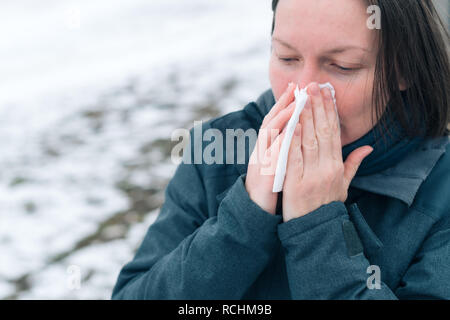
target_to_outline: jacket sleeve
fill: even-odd
[[[444,229],[435,233],[426,240],[414,263],[410,265],[402,280],[403,285],[393,291],[380,280],[377,286],[368,286],[368,280],[372,273],[367,271],[371,264],[364,255],[364,249],[353,224],[349,219],[347,209],[343,202],[333,202],[319,208],[305,216],[294,219],[279,225],[278,231],[281,242],[286,254],[286,263],[289,285],[293,299],[381,299],[386,300],[401,299],[440,298],[449,299],[450,263],[450,229]],[[376,283],[369,281],[372,285]]]
[[[120,273],[112,295],[112,299],[240,299],[266,266],[278,243],[277,227],[282,218],[266,212],[251,201],[245,188],[242,176],[232,185],[219,205],[217,215],[207,216],[206,194],[200,172],[195,165],[181,164],[167,188],[165,202],[155,222],[150,226],[144,239],[133,260],[123,267]]]
[[[401,299],[441,299],[450,300],[450,220],[448,219],[444,222],[438,223],[424,242],[420,250],[416,256],[413,262],[405,273],[402,279],[401,284],[396,290],[397,296]]]

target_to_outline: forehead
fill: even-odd
[[[367,27],[367,22],[370,16],[367,12],[367,7],[364,0],[281,0],[278,5],[276,13],[274,37],[281,39],[296,47],[306,46],[313,47],[325,47],[329,48],[334,46],[353,45],[367,48],[372,51],[375,41],[376,31],[372,30]]]

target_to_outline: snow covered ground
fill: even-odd
[[[175,168],[170,159],[172,131],[177,128],[190,128],[195,120],[207,119],[241,108],[270,86],[267,73],[270,47],[271,1],[249,0],[212,1],[208,0],[96,0],[90,1],[20,0],[0,2],[0,148],[0,299],[109,299],[119,271],[133,256],[145,233],[158,214],[158,209],[163,200],[163,191]]]

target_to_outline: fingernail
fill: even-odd
[[[311,94],[316,96],[319,95],[320,91],[320,89],[318,85],[316,84],[318,83],[313,83],[309,86],[309,90]]]

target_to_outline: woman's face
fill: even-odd
[[[370,16],[366,13],[367,9],[363,0],[280,0],[277,8],[274,32],[272,38],[272,53],[270,63],[270,79],[273,93],[277,101],[285,90],[289,82],[295,82],[301,89],[312,82],[323,83],[329,82],[335,87],[338,112],[341,123],[341,138],[343,146],[357,140],[373,128],[371,118],[373,110],[371,102],[375,67],[378,50],[376,46],[376,31],[368,28],[366,23]]]

